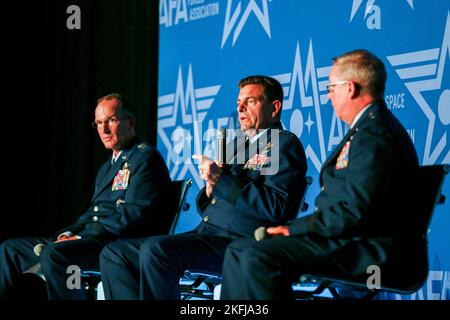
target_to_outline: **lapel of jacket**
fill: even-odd
[[[348,130],[348,131],[344,137],[339,144],[333,151],[323,164],[322,167],[322,169],[327,167],[328,165],[334,161],[334,160],[339,154],[341,150],[344,145],[350,138],[353,133],[356,126],[352,127],[354,128]]]
[[[336,148],[333,151],[330,155],[326,160],[322,166],[322,169],[326,168],[330,163],[334,163],[334,161],[338,156],[340,154],[341,150],[346,142],[351,139],[351,138],[359,126],[367,117],[369,113],[373,111],[373,109],[378,108],[378,104],[374,103],[364,112],[364,113],[361,117],[353,127],[353,128],[349,129],[347,133]]]
[[[103,173],[103,177],[100,178],[99,183],[93,198],[96,198],[105,188],[109,186],[111,182],[117,173],[122,167],[124,163],[128,161],[136,147],[138,143],[137,139],[133,139],[127,148],[123,149],[122,153],[115,162],[111,165],[107,171]],[[100,175],[102,173],[99,173],[99,177]]]
[[[251,144],[251,145],[255,147],[250,148],[250,143],[248,139],[244,142],[243,138],[240,141],[234,142],[236,147],[236,152],[233,157],[231,157],[228,163],[232,163],[230,169],[239,173],[242,171],[245,164],[249,159],[257,153],[259,148],[260,153],[264,147],[271,142],[271,134],[270,130],[282,130],[282,125],[280,121],[277,121],[268,128],[268,131]],[[244,163],[235,163],[238,153],[244,153]]]
[[[232,166],[236,165],[237,157],[238,154],[243,154],[245,151],[246,147],[248,143],[244,135],[243,134],[239,134],[239,136],[235,137],[228,145],[227,143],[226,152],[226,159],[225,163]]]

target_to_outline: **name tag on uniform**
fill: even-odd
[[[131,173],[126,162],[121,171],[120,169],[114,178],[112,186],[112,191],[122,190],[126,190],[128,186],[130,174]]]
[[[350,141],[347,141],[343,147],[337,159],[336,164],[336,170],[342,169],[347,167],[348,165],[349,153],[350,145]]]

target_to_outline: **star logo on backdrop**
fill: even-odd
[[[191,63],[189,65],[186,83],[183,80],[182,66],[179,66],[175,92],[165,95],[158,96],[158,134],[160,138],[167,150],[166,162],[169,168],[172,179],[183,179],[188,171],[189,171],[196,181],[197,185],[201,185],[201,180],[198,171],[190,160],[192,142],[194,153],[202,154],[202,148],[201,125],[222,85],[218,85],[196,88],[195,87]],[[181,123],[177,121],[181,113]],[[184,159],[187,155],[190,159]]]
[[[450,92],[449,81],[450,45],[450,13],[448,11],[442,44],[440,48],[434,48],[388,56],[387,59],[394,68],[399,77],[403,80],[405,85],[428,120],[428,124],[423,157],[423,165],[434,164],[442,159],[442,163],[450,163],[450,144],[447,138],[450,128]],[[436,102],[432,100],[437,94],[439,97]],[[446,79],[446,84],[442,81]],[[433,95],[428,93],[433,91]],[[445,67],[447,62],[447,70]]]
[[[364,0],[353,0],[352,7],[351,15],[350,18],[350,22],[352,21],[354,17],[361,5],[363,1]],[[371,10],[374,4],[376,0],[367,0],[364,17],[365,19],[367,15]],[[406,1],[412,9],[414,9],[413,0],[406,0]]]
[[[292,110],[289,130],[301,138],[303,131],[303,126],[307,127],[308,135],[318,135],[315,137],[301,139],[305,146],[305,155],[309,158],[318,172],[326,158],[326,151],[331,151],[333,146],[337,145],[343,137],[343,124],[336,116],[334,110],[332,115],[331,126],[327,149],[325,145],[325,139],[321,106],[325,105],[329,102],[326,86],[328,83],[328,77],[332,67],[331,66],[321,67],[316,67],[312,42],[310,40],[308,51],[307,59],[305,68],[303,68],[299,43],[297,42],[292,71],[293,72],[274,75],[271,76],[275,78],[282,84],[285,95],[283,106],[283,110]],[[294,102],[298,95],[301,101],[295,107]],[[308,113],[306,122],[302,115]],[[334,133],[337,129],[337,135]]]
[[[312,126],[315,122],[311,120],[311,115],[308,111],[308,119],[305,123],[305,127],[306,126],[308,130],[308,134],[310,134],[310,131]]]
[[[233,33],[232,46],[235,44],[249,17],[253,13],[258,20],[261,25],[270,39],[271,37],[268,5],[267,0],[261,0],[261,6],[258,6],[256,0],[250,0],[246,8],[241,15],[241,7],[242,1],[238,1],[238,4],[231,15],[231,11],[233,0],[228,0],[227,5],[224,26],[222,39],[221,46],[222,49],[236,24],[236,27]]]

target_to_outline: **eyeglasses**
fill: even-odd
[[[326,85],[327,92],[329,93],[333,92],[333,87],[337,85],[344,84],[350,81],[346,80],[343,80],[341,81],[337,81],[333,83],[330,83]]]
[[[117,127],[121,119],[124,119],[124,117],[121,117],[114,115],[110,117],[103,121],[96,120],[92,122],[92,127],[96,129],[99,129],[103,127],[106,123],[109,128],[112,127]]]

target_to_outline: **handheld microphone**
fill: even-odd
[[[258,241],[262,241],[260,240],[271,238],[272,236],[266,231],[266,227],[260,226],[262,227],[258,227],[254,232],[254,238]]]
[[[225,163],[225,159],[226,135],[226,129],[222,128],[219,128],[217,132],[217,158],[221,163]]]
[[[33,250],[36,256],[40,256],[41,253],[44,247],[44,244],[36,244],[38,245],[34,246]]]
[[[267,228],[263,226],[259,227],[254,231],[254,238],[258,241],[264,240],[265,239],[269,239],[275,237],[281,237],[286,236],[280,233],[271,234],[267,232]]]

